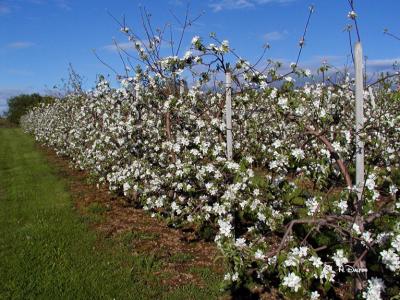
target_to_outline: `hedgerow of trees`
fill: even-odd
[[[42,96],[36,93],[32,94],[24,94],[13,97],[8,99],[8,105],[9,109],[7,114],[7,118],[9,122],[13,123],[18,125],[21,117],[34,107],[35,107],[42,103],[46,104],[54,102],[54,98],[50,96]]]

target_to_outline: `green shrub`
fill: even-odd
[[[50,103],[54,101],[54,98],[50,96],[42,96],[36,93],[28,95],[29,94],[22,94],[8,99],[8,103],[9,109],[7,115],[8,121],[15,124],[19,124],[19,121],[22,116],[27,113],[29,109],[36,106],[41,103]]]

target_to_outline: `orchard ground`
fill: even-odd
[[[31,298],[56,299],[213,299],[221,297],[220,286],[223,270],[214,266],[223,264],[214,261],[217,252],[211,244],[197,241],[192,243],[187,241],[195,239],[189,230],[185,233],[168,227],[163,223],[152,218],[142,211],[129,206],[121,199],[111,197],[104,189],[97,189],[89,183],[87,174],[69,169],[67,161],[56,156],[54,152],[38,147],[32,138],[16,128],[0,126],[0,299],[26,299]]]

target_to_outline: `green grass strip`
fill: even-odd
[[[173,290],[161,284],[160,276],[152,275],[163,262],[148,262],[146,256],[134,256],[129,253],[127,247],[115,240],[100,237],[93,231],[89,230],[74,210],[70,196],[66,190],[66,186],[40,152],[36,150],[34,140],[16,128],[0,128],[0,299],[215,299],[218,295],[218,281],[212,273],[205,279],[207,288],[188,285]]]

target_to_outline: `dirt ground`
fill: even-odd
[[[206,267],[217,273],[222,275],[224,271],[222,262],[218,258],[220,253],[213,243],[196,240],[190,242],[192,233],[168,227],[166,223],[161,220],[152,217],[144,211],[130,206],[126,199],[111,194],[105,186],[97,188],[95,184],[89,183],[89,177],[87,173],[70,167],[70,161],[66,158],[57,156],[55,152],[49,148],[38,146],[52,165],[56,167],[60,176],[65,179],[77,210],[83,216],[87,215],[91,210],[101,214],[101,217],[90,223],[91,227],[107,237],[131,236],[129,243],[134,254],[148,254],[164,261],[161,272],[170,274],[164,282],[172,287],[182,284],[192,283],[202,285],[201,280],[188,271],[195,267]]]

